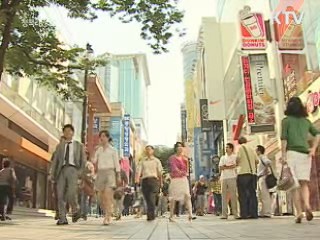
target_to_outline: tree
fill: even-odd
[[[69,17],[83,19],[91,21],[97,18],[97,11],[101,11],[113,17],[117,17],[125,23],[136,21],[141,24],[141,37],[146,40],[156,54],[168,51],[166,47],[170,38],[173,36],[172,29],[176,24],[181,22],[184,14],[178,10],[177,5],[178,0],[77,0],[70,1],[68,0],[0,0],[0,82],[4,69],[9,73],[14,75],[32,77],[41,85],[45,86],[54,90],[64,98],[68,99],[72,97],[81,98],[84,93],[77,80],[74,76],[76,71],[92,68],[98,64],[100,60],[96,61],[90,61],[83,57],[85,49],[77,47],[69,47],[56,36],[56,28],[47,21],[39,18],[39,12],[42,8],[52,6],[58,6],[67,9]],[[182,34],[184,33],[177,28],[176,32]]]
[[[175,149],[164,146],[155,146],[155,155],[161,162],[165,173],[168,173],[168,161],[170,156],[174,154],[174,150]]]

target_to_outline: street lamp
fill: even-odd
[[[81,135],[82,139],[81,139],[83,144],[86,144],[87,121],[88,105],[87,87],[88,83],[89,68],[89,64],[87,64],[92,56],[94,52],[91,45],[88,43],[87,42],[86,49],[86,56],[85,54],[86,63],[84,75],[84,88],[85,94],[83,99],[83,103],[82,122],[82,133]]]

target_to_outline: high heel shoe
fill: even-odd
[[[304,215],[301,215],[297,217],[296,216],[295,223],[300,224],[301,224],[303,216]]]
[[[176,221],[172,218],[174,217],[169,217],[169,222],[174,222]]]
[[[312,221],[314,216],[313,215],[312,211],[309,209],[307,210],[306,211],[306,220],[308,221]]]

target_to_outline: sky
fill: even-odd
[[[99,15],[98,19],[92,22],[70,19],[67,16],[66,12],[61,9],[51,8],[45,10],[45,17],[57,26],[58,30],[66,41],[70,44],[75,44],[85,47],[86,43],[89,42],[97,55],[102,53],[109,52],[116,54],[133,53],[146,53],[147,55],[151,84],[149,88],[148,115],[148,130],[149,144],[157,144],[170,146],[174,144],[180,131],[180,105],[184,100],[183,77],[183,64],[181,50],[182,44],[188,41],[197,40],[198,33],[202,17],[210,16],[214,16],[216,12],[215,7],[216,0],[180,0],[179,7],[185,11],[185,17],[181,27],[187,28],[187,35],[182,38],[174,37],[168,46],[169,53],[158,55],[153,55],[149,47],[145,41],[140,38],[140,25],[137,23],[124,24],[116,19],[112,19],[106,15]]]

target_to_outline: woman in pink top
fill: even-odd
[[[169,158],[169,168],[171,179],[171,183],[169,188],[170,210],[170,217],[169,219],[172,223],[173,220],[175,204],[178,201],[184,202],[186,207],[188,210],[188,220],[191,221],[192,219],[192,206],[191,199],[189,182],[187,177],[188,175],[188,160],[184,157],[183,152],[184,144],[180,142],[177,142],[174,147],[175,152],[176,153]]]

